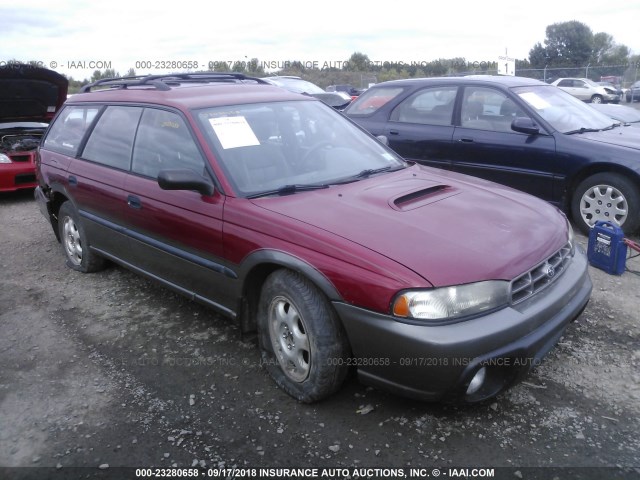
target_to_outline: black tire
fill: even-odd
[[[572,214],[574,221],[583,233],[587,234],[597,220],[605,220],[621,227],[627,234],[635,232],[640,224],[640,194],[636,185],[621,175],[614,173],[598,173],[582,181],[574,191],[571,203]]]
[[[58,214],[58,225],[60,238],[62,246],[67,262],[67,266],[77,271],[88,273],[98,271],[102,269],[106,266],[107,261],[95,253],[90,248],[90,243],[75,207],[68,200],[60,208]]]
[[[310,403],[324,399],[335,392],[341,387],[348,372],[349,347],[345,332],[328,300],[308,279],[290,270],[283,269],[274,272],[268,277],[263,286],[258,308],[258,326],[262,363],[277,385],[293,397],[304,403]]]
[[[596,94],[591,97],[591,103],[599,104],[604,103],[603,101],[603,97],[600,95]]]

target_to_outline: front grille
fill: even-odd
[[[511,304],[515,305],[531,297],[556,281],[566,269],[571,260],[572,254],[571,243],[568,243],[558,251],[529,271],[519,276],[511,282]]]

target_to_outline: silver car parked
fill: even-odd
[[[615,90],[608,87],[602,86],[587,78],[560,78],[551,83],[581,100],[592,103],[619,103],[621,96]]]

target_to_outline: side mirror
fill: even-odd
[[[511,125],[511,129],[517,132],[526,134],[531,135],[539,134],[540,130],[538,126],[531,119],[527,117],[517,117],[513,119]]]
[[[159,172],[157,181],[160,187],[165,190],[194,190],[204,195],[211,196],[215,190],[211,181],[189,169],[172,169],[170,170],[163,170]]]
[[[379,135],[375,137],[379,142],[386,146],[389,146],[389,142],[387,137],[384,135]]]

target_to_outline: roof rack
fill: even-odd
[[[161,91],[166,91],[171,90],[172,86],[177,86],[184,83],[209,83],[220,82],[237,83],[246,81],[250,81],[263,84],[269,83],[259,78],[247,76],[241,73],[231,72],[217,73],[219,72],[196,72],[194,73],[179,73],[156,75],[134,76],[111,78],[102,79],[82,87],[79,93],[86,93],[91,91],[91,89],[99,86],[117,89],[125,89],[134,86],[151,86]]]

